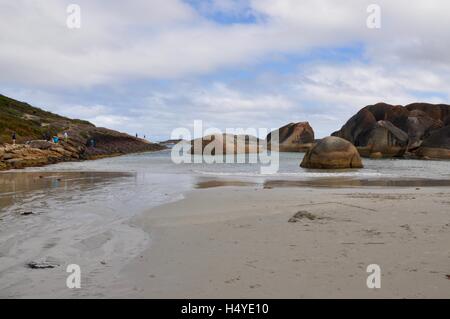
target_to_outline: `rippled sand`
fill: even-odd
[[[127,267],[125,272],[136,289],[131,296],[156,298],[450,298],[450,216],[450,187],[410,188],[318,188],[298,187],[266,189],[259,187],[242,187],[228,186],[197,190],[189,193],[184,200],[158,207],[139,217],[134,221],[153,235],[153,244]],[[371,264],[378,264],[381,268],[381,289],[368,289],[366,283],[367,276],[366,267]],[[300,210],[300,216],[314,216],[288,222]]]

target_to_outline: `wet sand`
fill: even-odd
[[[98,298],[122,295],[122,289],[127,289],[127,285],[121,285],[117,276],[124,265],[146,247],[149,236],[139,228],[130,227],[129,222],[131,215],[114,209],[111,205],[120,192],[116,187],[133,176],[128,173],[102,172],[23,172],[0,173],[0,298]],[[81,266],[83,289],[71,290],[66,287],[67,265],[74,263]],[[30,269],[29,263],[42,264],[52,267],[44,269]],[[130,212],[135,207],[129,204]]]
[[[292,187],[273,188],[228,186],[195,190],[186,195],[186,199],[155,208],[133,220],[134,224],[145,229],[152,236],[152,244],[125,268],[122,275],[128,278],[135,289],[129,297],[162,298],[450,298],[450,187],[388,187],[326,188]],[[381,289],[369,289],[366,284],[368,264],[378,264],[381,268]],[[289,222],[292,216],[300,211],[311,217]]]
[[[42,190],[60,189],[62,191],[82,187],[86,192],[102,183],[113,181],[115,179],[133,176],[131,173],[113,172],[18,172],[0,172],[0,213],[3,208],[13,205],[28,195],[30,192]]]
[[[346,178],[339,177],[337,178],[317,178],[309,180],[266,180],[260,183],[256,182],[244,181],[225,179],[219,179],[203,178],[199,179],[195,186],[196,188],[201,189],[229,186],[261,186],[267,189],[275,188],[296,187],[320,187],[331,188],[376,187],[436,187],[440,186],[445,187],[450,187],[450,180],[444,179],[440,180],[434,179],[417,178],[403,179],[368,179]]]

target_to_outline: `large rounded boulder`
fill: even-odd
[[[300,166],[304,168],[327,169],[363,168],[363,165],[359,153],[353,144],[346,140],[335,136],[331,136],[320,140],[306,153]]]

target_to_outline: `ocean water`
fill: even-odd
[[[175,164],[171,159],[171,150],[165,150],[159,152],[134,154],[92,161],[62,163],[40,168],[30,168],[25,171],[36,171],[59,172],[68,171],[129,172],[141,177],[157,174],[170,175],[183,175],[190,176],[189,182],[200,176],[231,177],[250,177],[268,179],[290,178],[301,179],[309,179],[327,177],[379,178],[413,178],[450,179],[450,162],[434,160],[386,159],[376,160],[363,158],[364,169],[336,170],[324,170],[304,169],[299,166],[305,154],[301,153],[278,153],[279,163],[279,170],[273,174],[261,174],[261,167],[268,166],[267,164],[248,162],[248,157],[246,163],[217,163],[209,164],[204,161],[200,163],[187,163]],[[239,160],[243,160],[243,156],[239,156]],[[208,157],[209,162],[213,157]],[[216,156],[217,161],[221,160]]]
[[[299,166],[304,153],[279,153],[279,170],[273,174],[261,174],[261,167],[268,164],[254,163],[189,163],[175,164],[171,159],[171,150],[157,152],[134,154],[91,161],[58,163],[60,164],[11,172],[9,176],[25,176],[31,174],[47,173],[44,179],[49,181],[42,190],[38,182],[26,183],[28,188],[24,189],[24,183],[0,173],[0,185],[7,184],[0,195],[0,215],[10,212],[31,211],[40,205],[47,211],[71,210],[80,211],[94,210],[103,211],[107,209],[122,215],[131,216],[157,205],[183,198],[183,193],[196,187],[197,183],[211,180],[244,181],[263,185],[267,181],[276,180],[299,181],[312,181],[325,178],[336,178],[374,180],[424,179],[441,180],[450,180],[450,161],[427,161],[396,159],[385,159],[379,160],[363,159],[364,168],[344,170],[320,170],[304,169]],[[65,177],[61,182],[60,174],[84,172],[82,176]],[[98,173],[126,173],[122,176],[99,176]],[[21,190],[14,193],[15,187]]]

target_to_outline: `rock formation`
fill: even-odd
[[[424,140],[419,148],[417,149],[416,154],[421,157],[425,158],[450,159],[450,124],[440,129],[435,130],[426,138]]]
[[[138,152],[160,150],[166,147],[122,133],[104,128],[99,128],[86,121],[69,119],[31,106],[27,104],[0,95],[0,170],[14,168],[21,168],[31,166],[40,166],[65,161],[88,159]],[[11,145],[11,132],[16,132],[17,144]],[[47,141],[53,136],[58,136],[60,140],[57,144]],[[68,140],[64,140],[64,132],[68,133]]]
[[[441,150],[434,152],[428,149],[430,148],[449,149],[444,145],[438,145],[434,143],[432,148],[430,145],[425,153],[422,145],[425,140],[436,133],[444,131],[439,130],[450,124],[450,105],[441,104],[437,105],[422,103],[416,103],[405,106],[395,106],[383,103],[370,105],[360,110],[357,114],[350,118],[344,126],[338,131],[331,135],[346,139],[356,146],[361,155],[374,158],[385,157],[400,157],[406,155],[411,156],[437,158],[447,158],[441,156],[447,152]],[[434,156],[423,155],[427,153]],[[432,140],[437,141],[436,136]]]
[[[279,148],[279,152],[305,152],[311,147],[314,142],[314,133],[313,129],[308,122],[299,122],[297,123],[290,123],[282,127],[277,130],[279,138],[279,142],[277,141],[272,141],[272,137],[274,134],[274,132],[269,133],[266,138],[268,147],[271,150],[272,144],[277,143]]]
[[[350,142],[342,138],[330,136],[320,140],[310,149],[306,153],[300,165],[300,166],[304,168],[327,169],[361,168],[363,167],[358,151]]]
[[[218,155],[223,154],[238,154],[257,153],[261,151],[263,144],[259,139],[253,136],[245,135],[217,134],[215,134],[196,139],[191,141],[191,145],[190,154],[197,154]]]

